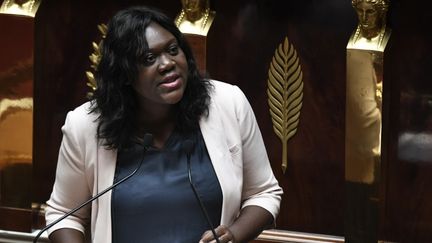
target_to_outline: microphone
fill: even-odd
[[[192,152],[194,147],[194,142],[190,139],[186,139],[182,144],[183,151],[186,153],[187,159],[188,175],[189,183],[197,200],[199,203],[201,210],[205,217],[207,222],[209,225],[213,235],[217,243],[220,243],[219,239],[216,233],[213,225],[208,214],[207,210],[206,210],[204,205],[198,194],[192,179],[191,169],[190,160]]]
[[[144,160],[145,154],[152,143],[153,141],[153,135],[148,133],[144,135],[143,142],[142,142],[144,149],[143,156],[137,168],[131,173],[117,182],[112,185],[101,192],[92,197],[77,207],[73,209],[64,215],[48,225],[43,228],[35,237],[33,241],[33,243],[37,243],[38,238],[39,239],[43,232],[44,232],[64,219],[79,210],[93,201],[119,185],[133,176],[140,168]]]

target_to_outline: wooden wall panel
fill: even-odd
[[[392,14],[390,18],[393,30],[390,49],[386,58],[384,78],[390,80],[392,86],[390,96],[390,118],[388,131],[389,143],[388,159],[385,167],[383,180],[385,203],[382,207],[381,226],[383,237],[389,240],[401,242],[432,242],[432,135],[432,50],[429,45],[432,41],[432,33],[426,30],[432,21],[431,11],[423,7],[426,1],[395,1]]]
[[[237,2],[217,1],[216,6],[217,15],[213,29],[209,32],[208,49],[208,67],[210,75],[215,78],[239,85],[249,98],[258,119],[275,173],[285,192],[280,215],[278,219],[278,227],[291,230],[339,235],[343,235],[344,155],[345,47],[355,23],[355,15],[348,1],[334,1],[334,5],[321,1],[243,1]],[[297,134],[288,143],[288,167],[285,175],[281,171],[282,151],[282,144],[273,131],[266,94],[268,69],[275,50],[287,36],[297,51],[303,71],[304,97]]]

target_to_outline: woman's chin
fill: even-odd
[[[163,99],[166,104],[170,104],[173,105],[179,103],[183,97],[183,94],[171,94],[164,97],[163,98]]]

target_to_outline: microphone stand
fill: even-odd
[[[208,214],[207,210],[206,210],[204,205],[198,194],[196,189],[193,183],[191,171],[190,159],[192,150],[193,148],[193,142],[190,140],[186,140],[183,145],[183,146],[186,151],[187,159],[188,175],[189,183],[197,200],[199,203],[201,210],[205,217],[209,225],[213,235],[217,243],[221,243],[220,242],[219,238],[216,233],[213,225]]]
[[[106,193],[125,181],[132,177],[140,168],[144,160],[144,156],[152,142],[153,138],[154,137],[150,134],[145,134],[143,140],[144,149],[143,156],[137,168],[131,173],[127,176],[123,178],[109,187],[89,199],[77,207],[73,209],[64,215],[53,222],[46,226],[42,229],[40,231],[35,237],[33,241],[33,243],[37,243],[38,238],[39,239],[43,232],[44,232],[64,219],[82,208],[88,204]]]

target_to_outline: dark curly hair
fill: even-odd
[[[146,7],[132,7],[118,12],[109,22],[107,33],[102,43],[101,58],[95,74],[97,82],[97,88],[94,93],[90,113],[98,113],[97,137],[103,141],[103,145],[109,149],[120,149],[128,147],[133,143],[139,141],[138,129],[135,116],[138,107],[137,98],[130,84],[136,80],[138,76],[140,61],[148,49],[148,44],[144,34],[146,29],[153,21],[173,34],[185,55],[189,69],[187,84],[183,97],[180,102],[176,104],[177,110],[176,129],[180,132],[188,133],[197,129],[199,120],[202,115],[208,115],[208,108],[210,101],[211,84],[208,79],[202,78],[199,72],[191,50],[183,35],[175,25],[173,21],[160,11]]]

